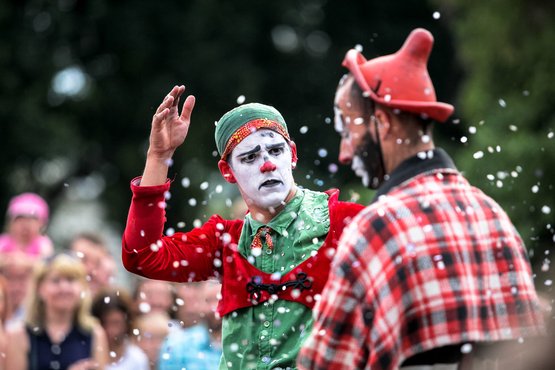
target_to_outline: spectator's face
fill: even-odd
[[[205,315],[205,320],[209,328],[214,329],[220,329],[222,324],[221,320],[216,313],[220,295],[221,285],[213,283],[205,283],[203,287],[203,296],[205,304],[204,303],[203,311]]]
[[[139,333],[134,342],[144,351],[148,358],[152,369],[157,369],[157,364],[160,354],[160,349],[165,338],[168,333],[168,322],[160,322],[160,320],[155,319],[150,322],[144,322],[144,325],[136,326]],[[151,318],[144,317],[147,321]]]
[[[7,293],[10,304],[14,309],[20,306],[23,302],[29,289],[32,273],[32,266],[23,266],[13,265],[5,267],[4,276],[8,282],[7,289]]]
[[[123,343],[127,335],[128,330],[127,323],[127,319],[125,313],[117,309],[112,309],[105,313],[101,319],[102,325],[106,333],[110,346],[111,348],[115,345]]]
[[[44,224],[38,218],[32,217],[20,216],[11,220],[9,226],[9,230],[10,234],[14,236],[18,241],[24,241],[29,242],[41,234],[41,230]]]
[[[260,129],[245,138],[231,152],[229,160],[240,191],[249,208],[253,207],[263,209],[276,209],[283,205],[291,191],[294,184],[292,172],[292,154],[290,146],[280,134],[268,129]]]
[[[178,306],[178,319],[183,322],[183,325],[187,327],[201,323],[206,323],[210,328],[221,325],[221,320],[217,318],[215,314],[218,302],[218,297],[220,293],[220,284],[209,282],[191,283],[179,285],[177,294],[180,299]]]
[[[184,326],[187,327],[197,324],[202,321],[202,310],[203,300],[199,295],[200,291],[195,284],[180,284],[177,289],[177,295],[178,301],[177,318],[182,321]]]
[[[40,296],[46,307],[58,311],[75,310],[79,305],[81,298],[81,294],[84,288],[80,280],[55,272],[50,272],[45,275],[38,288]]]
[[[139,290],[137,300],[139,311],[143,313],[150,312],[159,312],[168,313],[173,304],[172,286],[168,282],[153,280],[144,281]]]
[[[104,259],[107,258],[106,253],[102,247],[86,239],[77,239],[72,243],[71,248],[74,253],[82,262],[85,267],[87,274],[87,279],[89,283],[91,291],[94,293],[101,289],[106,282],[106,279],[103,275],[105,272],[103,268]]]

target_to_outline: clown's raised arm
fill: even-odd
[[[175,151],[184,141],[187,135],[190,123],[191,114],[195,103],[195,97],[191,95],[187,96],[180,114],[179,109],[179,103],[180,99],[186,88],[182,85],[180,86],[174,86],[159,106],[152,118],[152,124],[149,141],[149,145],[145,167],[142,178],[140,182],[140,186],[148,186],[164,184],[167,180],[168,170],[173,155]]]

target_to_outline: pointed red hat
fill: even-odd
[[[357,50],[353,49],[349,50],[344,58],[343,65],[352,73],[361,89],[374,101],[385,106],[423,115],[439,122],[445,122],[454,111],[454,106],[437,101],[435,91],[427,69],[427,63],[434,41],[432,34],[425,29],[419,28],[412,31],[399,51],[392,54],[368,60]]]

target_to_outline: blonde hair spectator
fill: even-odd
[[[149,360],[150,370],[157,370],[160,353],[163,342],[169,331],[170,316],[162,311],[152,311],[147,313],[142,314],[137,317],[134,323],[133,336],[135,342],[146,354]]]
[[[78,259],[66,253],[55,255],[38,264],[34,272],[31,290],[34,294],[28,296],[25,324],[9,332],[6,356],[6,368],[12,370],[23,370],[49,368],[73,370],[103,370],[108,360],[108,348],[106,336],[102,328],[90,312],[91,299],[86,278],[85,268]]]
[[[63,253],[54,256],[42,263],[38,265],[34,272],[33,285],[31,291],[38,294],[29,294],[28,312],[26,318],[26,323],[35,329],[43,330],[45,326],[45,302],[38,293],[40,286],[47,277],[52,274],[57,274],[67,278],[76,280],[82,284],[81,298],[76,309],[76,321],[82,329],[88,330],[92,330],[97,320],[90,314],[91,300],[91,296],[86,278],[86,273],[83,265],[74,257],[67,254]]]

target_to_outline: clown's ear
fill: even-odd
[[[221,173],[225,180],[229,183],[236,183],[236,180],[233,174],[232,168],[231,167],[227,161],[223,160],[219,160],[218,165],[218,167]]]
[[[298,161],[297,150],[296,144],[292,141],[290,141],[289,144],[291,149],[292,157],[292,167],[294,170],[296,166]]]

